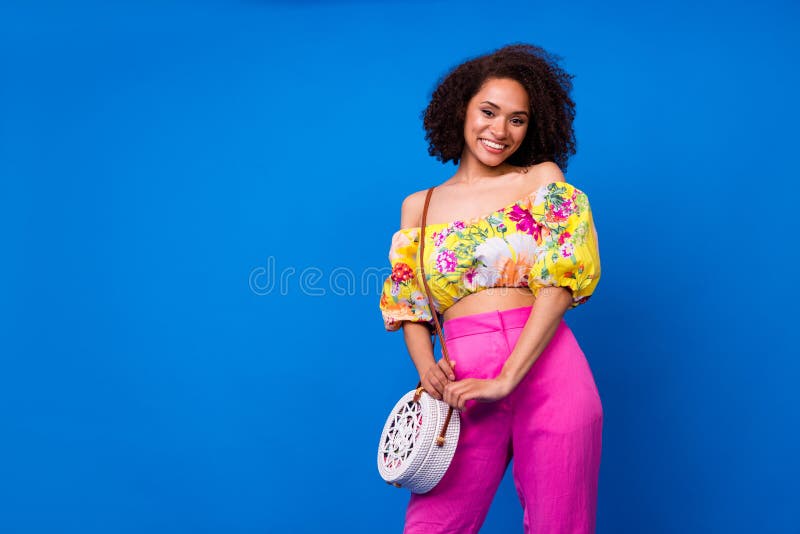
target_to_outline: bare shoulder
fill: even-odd
[[[420,226],[427,190],[422,190],[411,194],[404,199],[401,208],[401,228],[412,228]]]
[[[565,182],[566,180],[564,175],[559,166],[553,162],[548,161],[534,165],[530,168],[528,173],[531,183],[535,188],[553,182]]]

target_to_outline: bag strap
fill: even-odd
[[[420,259],[419,261],[420,273],[427,298],[432,317],[434,321],[436,332],[439,338],[443,353],[444,358],[449,364],[450,361],[442,330],[438,319],[438,315],[434,307],[430,289],[427,282],[427,278],[425,274],[424,266],[425,258],[424,254],[425,244],[425,234],[428,208],[434,187],[431,187],[427,192],[422,216],[420,240]]]
[[[450,365],[451,363],[441,327],[439,321],[425,273],[424,267],[425,259],[424,253],[425,243],[425,233],[428,208],[434,187],[431,187],[427,192],[422,217],[420,237],[420,250],[419,261],[420,273],[428,301],[430,312],[432,316],[442,349],[443,357]],[[445,442],[445,437],[453,412],[453,407],[450,406],[441,430],[436,442],[437,446],[442,447]],[[418,400],[421,390],[420,384],[414,399]]]

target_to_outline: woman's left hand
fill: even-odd
[[[483,402],[490,402],[500,400],[506,397],[513,389],[507,381],[499,377],[494,379],[483,379],[467,378],[449,383],[445,386],[443,400],[449,405],[454,408],[463,409],[467,400],[475,400]]]

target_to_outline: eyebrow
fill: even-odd
[[[500,109],[500,107],[494,103],[490,101],[487,100],[480,103],[485,104],[483,103],[488,104],[493,107],[497,109]],[[516,111],[511,114],[522,114],[526,116],[528,116],[529,115],[527,111],[521,111]]]

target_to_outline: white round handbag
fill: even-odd
[[[378,469],[383,479],[394,486],[407,488],[416,493],[425,493],[431,490],[443,477],[451,462],[455,452],[460,430],[460,417],[445,402],[434,399],[420,388],[406,393],[396,404],[388,417],[380,439],[378,451]]]
[[[434,399],[424,391],[420,383],[416,390],[409,391],[395,404],[386,421],[379,441],[377,461],[379,473],[386,482],[395,486],[407,488],[416,493],[427,493],[442,479],[454,456],[460,432],[460,414],[443,401]],[[426,217],[429,201],[434,188],[429,188],[423,211],[420,241],[420,268],[423,285],[431,307],[431,313],[441,345],[444,359],[450,361],[443,335],[424,272],[424,252]]]

